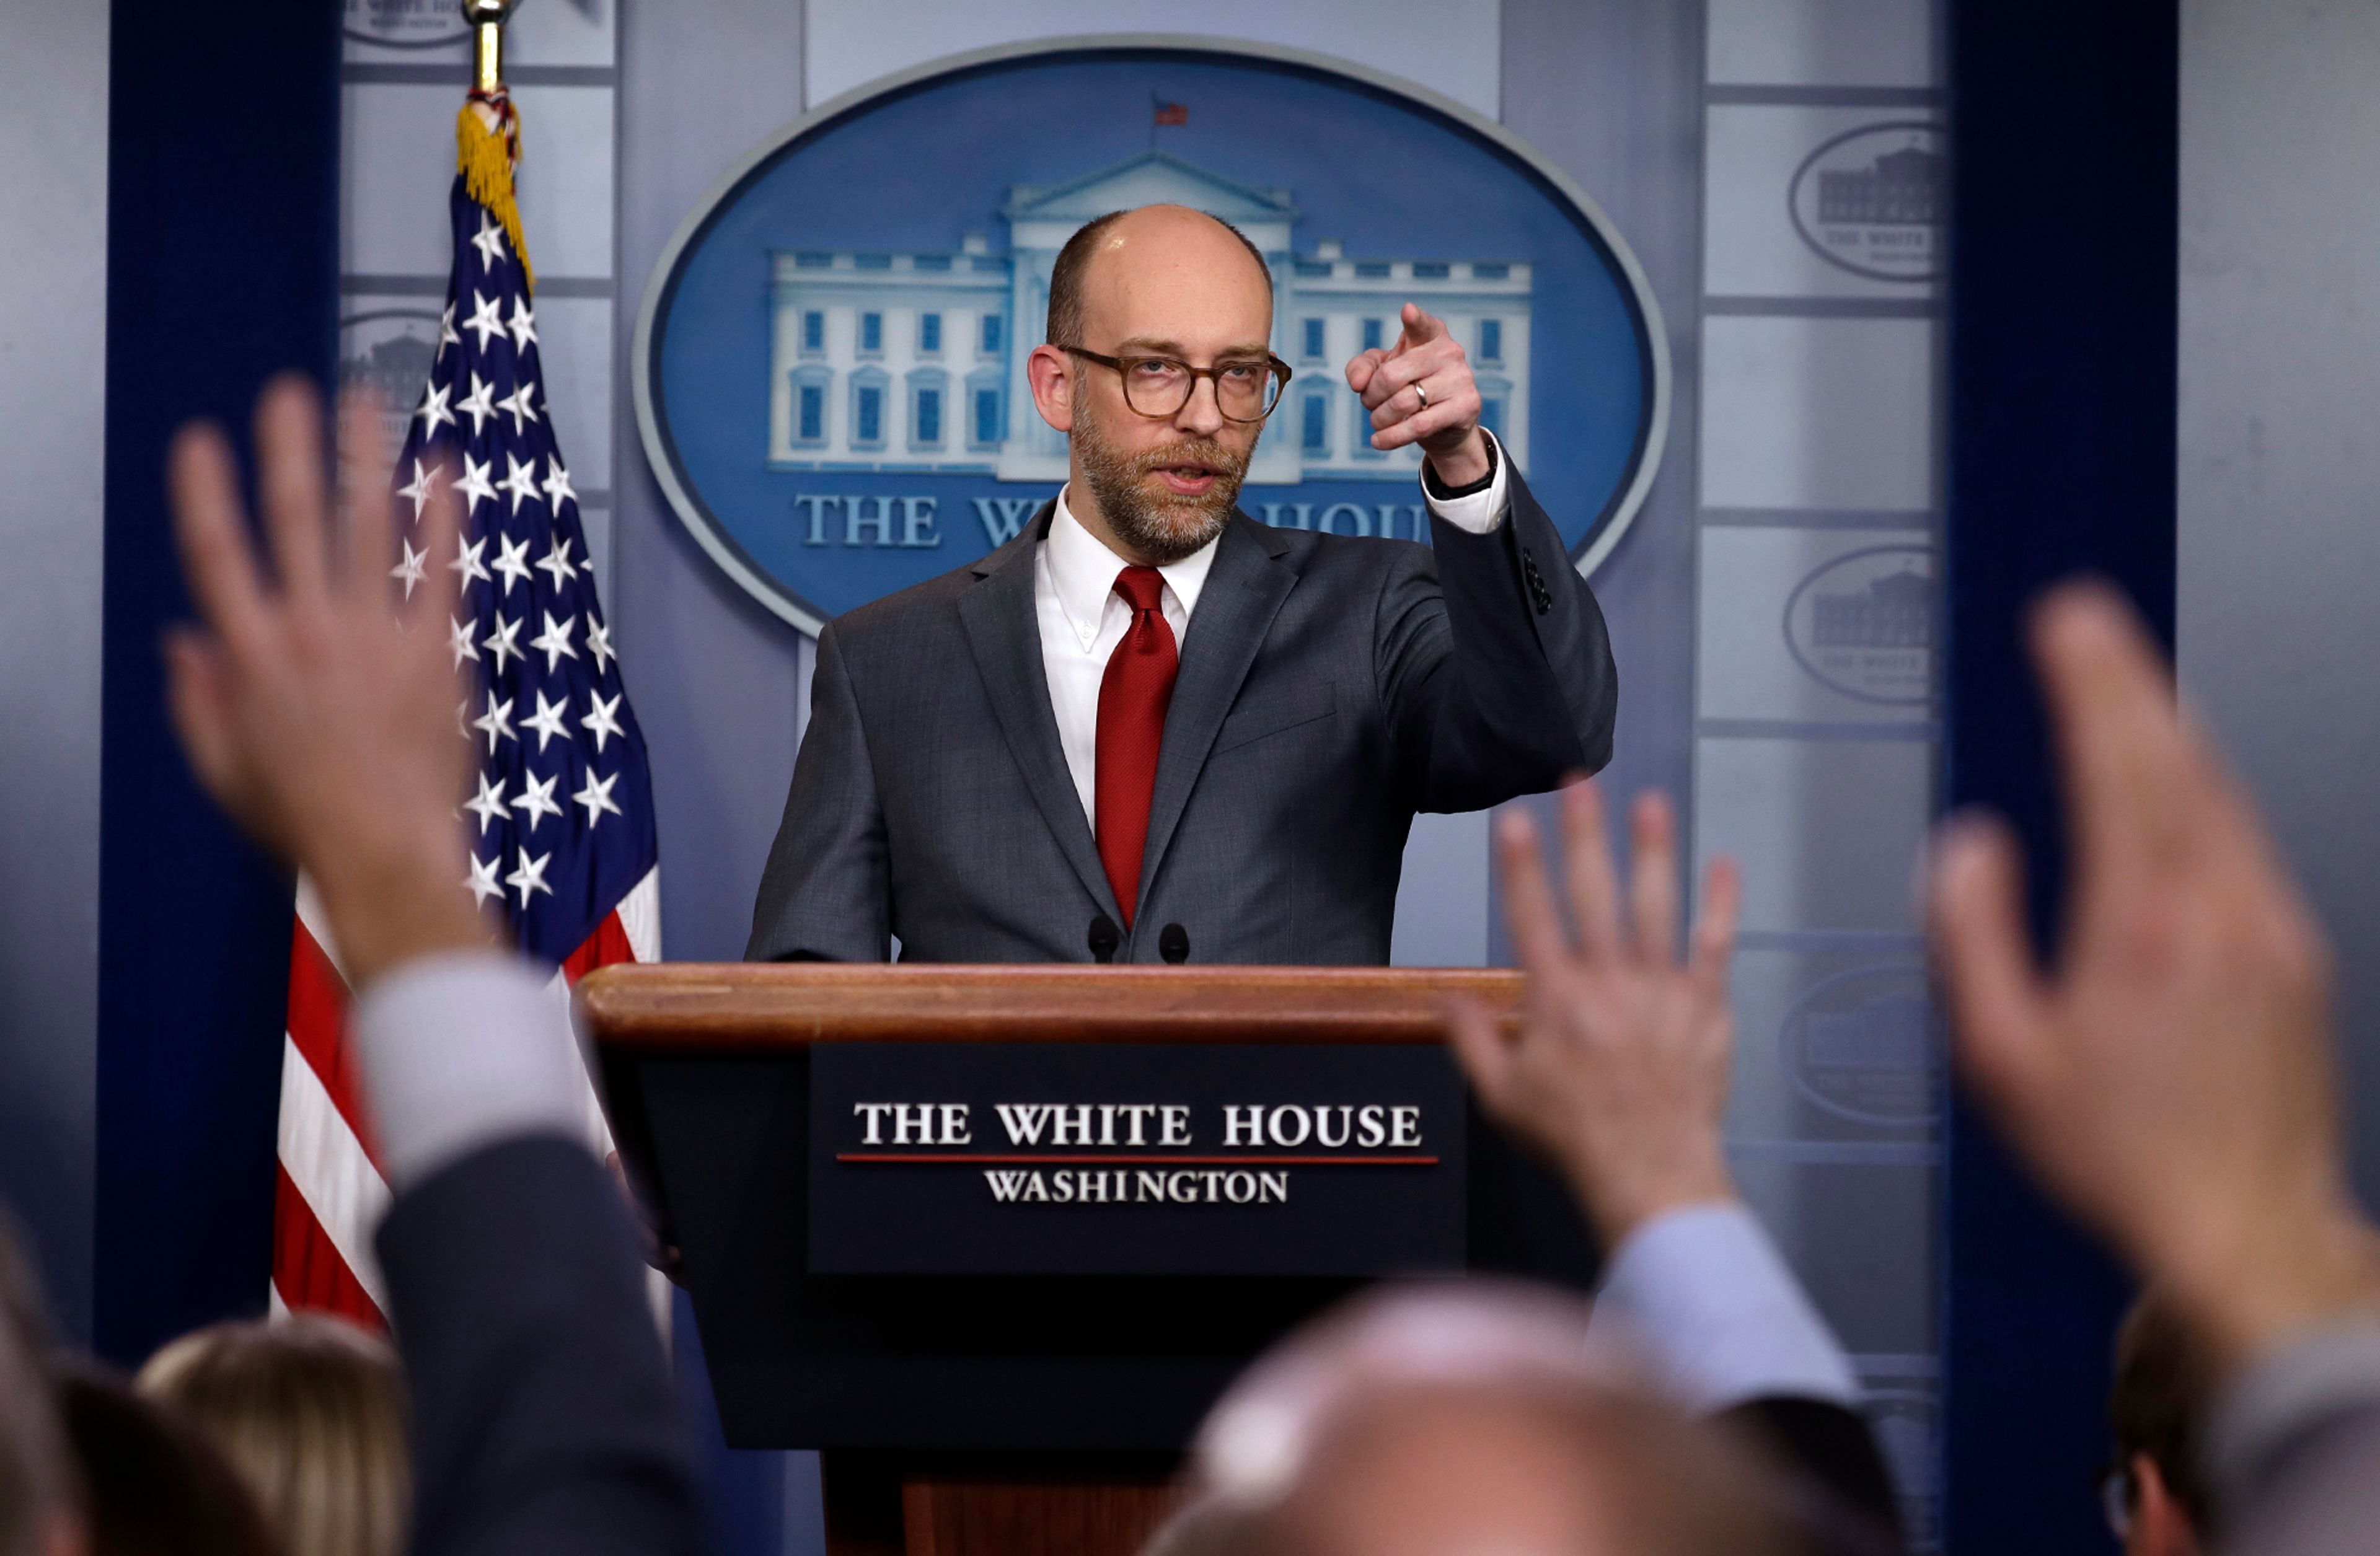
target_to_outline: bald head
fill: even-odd
[[[1278,1349],[1228,1393],[1202,1429],[1195,1464],[1196,1501],[1159,1539],[1149,1556],[1439,1556],[1469,1550],[1510,1556],[1693,1556],[1706,1551],[1755,1556],[1785,1549],[1767,1500],[1767,1468],[1712,1429],[1694,1422],[1633,1381],[1626,1365],[1589,1339],[1578,1306],[1545,1294],[1478,1288],[1363,1300]]]
[[[1051,270],[1046,340],[1060,346],[1091,345],[1092,314],[1130,313],[1134,302],[1177,298],[1196,311],[1245,307],[1258,293],[1269,334],[1272,278],[1260,252],[1237,229],[1213,216],[1180,205],[1158,204],[1102,215],[1083,225],[1062,249]],[[1105,349],[1116,342],[1103,339],[1097,348]]]

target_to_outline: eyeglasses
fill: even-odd
[[[1211,380],[1219,410],[1225,419],[1241,423],[1262,423],[1278,405],[1282,389],[1293,374],[1290,366],[1276,356],[1229,359],[1208,368],[1196,368],[1176,359],[1159,356],[1111,357],[1071,346],[1061,349],[1119,372],[1127,407],[1140,416],[1161,419],[1177,415],[1189,399],[1198,379]]]

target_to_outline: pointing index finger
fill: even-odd
[[[1403,305],[1402,312],[1402,334],[1409,345],[1421,345],[1446,335],[1447,330],[1442,321],[1410,301]]]

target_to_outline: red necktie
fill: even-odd
[[[1099,699],[1095,748],[1094,809],[1097,846],[1128,931],[1134,921],[1152,795],[1164,725],[1179,666],[1176,640],[1160,607],[1163,579],[1153,567],[1134,565],[1120,571],[1112,589],[1134,610],[1134,621],[1106,663]]]

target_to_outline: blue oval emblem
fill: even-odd
[[[1797,168],[1789,189],[1789,207],[1795,230],[1806,245],[1832,265],[1869,279],[1916,283],[1936,280],[1941,272],[1943,226],[1949,202],[1948,166],[1938,125],[1912,119],[1865,126],[1833,137],[1814,150]]]
[[[1789,650],[1804,671],[1832,689],[1863,701],[1892,705],[1925,705],[1935,699],[1941,602],[1935,584],[1933,553],[1923,545],[1897,544],[1863,548],[1832,560],[1805,577],[1788,599],[1782,626]]]
[[[781,616],[808,632],[851,608],[975,560],[1014,535],[1065,480],[1066,441],[1040,422],[1024,381],[1024,357],[1043,336],[1050,263],[1075,227],[1102,212],[1166,200],[1230,220],[1266,254],[1275,280],[1275,348],[1297,375],[1258,444],[1240,506],[1265,522],[1351,534],[1427,539],[1415,450],[1376,454],[1342,366],[1364,346],[1393,340],[1407,298],[1447,319],[1469,352],[1493,428],[1588,571],[1615,545],[1649,486],[1665,437],[1669,370],[1657,303],[1621,238],[1579,188],[1500,127],[1412,86],[1303,54],[1252,45],[1094,39],[983,51],[894,77],[821,107],[754,152],[690,216],[659,262],[639,312],[632,375],[643,446],[672,506],[721,566]],[[1050,104],[1064,103],[1065,134],[1050,134]]]

